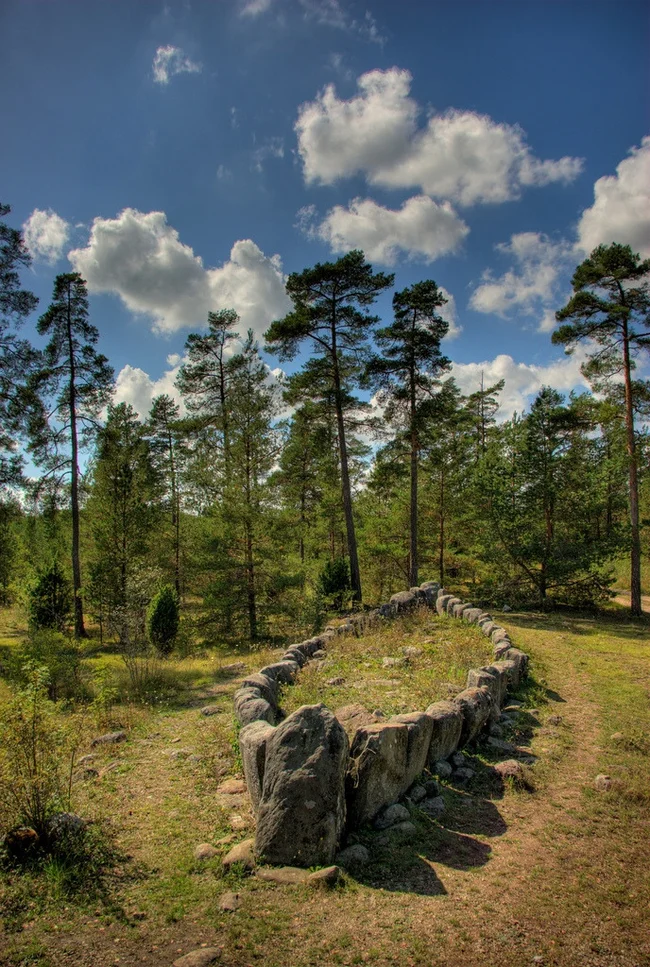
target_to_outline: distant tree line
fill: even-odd
[[[39,349],[20,336],[20,324],[36,310],[36,297],[21,287],[20,272],[31,263],[20,232],[0,222],[0,595],[5,605],[29,584],[41,589],[34,605],[49,614],[54,598],[66,602],[76,638],[85,636],[88,617],[128,648],[148,632],[169,651],[175,602],[196,616],[198,633],[206,640],[267,638],[317,626],[324,608],[373,603],[427,575],[466,588],[477,601],[548,606],[555,602],[582,604],[602,600],[608,592],[612,560],[629,557],[632,614],[641,613],[641,558],[649,549],[650,479],[650,383],[635,377],[635,359],[650,350],[648,273],[650,265],[623,245],[600,246],[575,270],[572,299],[558,312],[553,340],[571,349],[585,340],[589,357],[584,371],[595,391],[566,398],[544,387],[527,412],[498,421],[500,382],[463,394],[449,373],[450,362],[440,347],[449,327],[441,314],[446,300],[436,281],[424,280],[394,294],[392,322],[371,313],[377,297],[393,285],[393,276],[375,272],[360,250],[289,276],[286,287],[293,309],[267,329],[266,349],[285,362],[307,347],[312,353],[295,373],[278,383],[263,360],[252,332],[240,332],[234,310],[216,306],[202,331],[189,335],[177,385],[184,409],[168,395],[158,396],[144,420],[127,403],[113,404],[113,369],[97,348],[100,334],[90,321],[86,283],[76,272],[56,276],[51,304],[39,318],[36,331],[48,341]],[[38,480],[23,479],[22,450],[42,470]]]

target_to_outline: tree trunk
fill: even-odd
[[[356,536],[353,515],[351,491],[342,402],[341,385],[336,344],[335,319],[332,324],[332,351],[333,373],[335,388],[335,400],[341,469],[342,494],[346,527],[347,543],[350,571],[350,577],[353,602],[362,602],[362,593]]]
[[[630,574],[630,590],[631,594],[630,611],[633,616],[642,616],[641,595],[641,552],[637,464],[631,379],[631,371],[628,322],[624,318],[623,325],[623,344],[625,401],[626,444],[628,456],[629,478],[629,496],[631,535]]]
[[[71,506],[72,528],[72,560],[74,603],[74,625],[76,638],[87,638],[84,623],[81,588],[80,541],[79,486],[78,450],[76,403],[75,365],[72,335],[71,307],[70,303],[71,295],[68,288],[67,333],[70,368],[69,389],[69,402],[71,445]]]
[[[440,474],[440,492],[439,497],[440,501],[439,516],[439,580],[441,587],[444,586],[444,552],[445,530],[444,500],[445,494],[444,467],[441,467]]]
[[[409,577],[410,587],[419,586],[418,572],[419,568],[418,553],[418,460],[419,452],[416,418],[415,373],[415,362],[412,357],[409,374],[410,384],[410,445],[411,449],[410,458],[410,560]]]

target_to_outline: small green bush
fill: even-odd
[[[9,678],[23,687],[29,683],[30,669],[35,666],[44,668],[47,676],[46,690],[50,700],[71,702],[89,699],[88,680],[89,676],[78,645],[70,636],[49,628],[31,629],[26,641],[13,651],[8,662],[8,672]]]
[[[46,628],[63,631],[70,621],[72,610],[73,599],[71,585],[58,562],[54,562],[46,571],[42,573],[29,593],[29,614],[30,624],[35,628]]]
[[[351,587],[348,563],[345,558],[341,557],[327,561],[320,574],[318,582],[318,589],[321,595],[337,609],[341,610]]]
[[[149,639],[159,653],[165,656],[171,652],[179,629],[179,608],[177,595],[175,589],[170,585],[165,585],[160,589],[151,602],[147,614],[147,631]]]

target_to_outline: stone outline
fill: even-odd
[[[498,718],[508,690],[517,687],[527,673],[529,656],[513,646],[508,630],[494,622],[491,615],[446,591],[436,582],[426,582],[419,587],[394,594],[389,602],[372,611],[356,615],[337,627],[328,626],[323,633],[289,647],[280,660],[245,678],[234,696],[235,715],[241,727],[239,742],[246,782],[256,817],[262,800],[267,744],[279,723],[278,690],[280,684],[293,684],[301,668],[324,651],[328,642],[338,635],[360,634],[382,621],[413,610],[422,605],[476,625],[493,643],[494,662],[489,665],[469,670],[466,688],[453,698],[433,703],[423,712],[404,713],[373,725],[359,727],[352,740],[345,784],[348,832],[371,820],[384,808],[400,798],[426,766],[435,772],[435,763],[448,758],[477,737],[480,732]],[[382,765],[390,756],[397,756],[398,765],[390,783],[383,782]],[[302,855],[297,865],[314,865]]]

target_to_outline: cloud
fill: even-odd
[[[158,47],[154,56],[152,68],[154,81],[162,85],[167,85],[171,77],[181,73],[200,73],[202,69],[202,64],[193,61],[178,47],[168,45]]]
[[[418,258],[428,262],[457,249],[469,230],[448,202],[437,204],[424,194],[408,199],[398,211],[383,207],[373,200],[356,198],[346,207],[334,206],[319,225],[314,224],[315,209],[312,205],[298,212],[299,225],[308,236],[327,242],[333,252],[345,252],[353,248],[361,248],[369,258],[387,265],[394,265],[401,252],[409,258]]]
[[[505,318],[516,309],[526,315],[538,314],[540,318],[539,329],[546,332],[551,331],[555,326],[554,314],[551,326],[550,307],[558,302],[560,284],[564,282],[569,267],[575,260],[574,246],[565,241],[554,242],[541,233],[526,232],[512,235],[509,243],[502,243],[496,246],[497,251],[513,259],[516,267],[495,278],[489,269],[483,273],[482,280],[471,296],[469,304],[471,308],[483,313],[492,313]]]
[[[554,181],[569,182],[582,171],[582,160],[568,157],[555,161],[541,161],[533,156],[519,127],[493,121],[490,117],[469,111],[451,110],[432,114],[424,128],[417,128],[421,109],[409,95],[412,77],[409,71],[394,67],[387,70],[374,70],[360,76],[357,81],[359,93],[348,101],[338,98],[334,85],[329,83],[314,101],[301,105],[295,127],[306,183],[332,184],[339,179],[362,173],[370,183],[393,188],[418,187],[427,194],[469,205],[479,202],[500,202],[519,197],[522,186],[541,186]]]
[[[252,170],[260,173],[263,171],[264,163],[268,158],[284,158],[284,140],[280,137],[270,137],[264,141],[261,145],[252,152]]]
[[[474,363],[453,363],[451,373],[464,394],[469,394],[479,389],[482,373],[486,388],[504,378],[505,386],[499,397],[500,405],[498,421],[509,419],[515,411],[519,413],[523,412],[543,386],[549,386],[563,393],[588,385],[580,370],[587,357],[587,347],[579,346],[571,356],[563,356],[546,365],[539,365],[517,362],[509,354],[500,354],[493,359]]]
[[[208,269],[190,247],[181,243],[177,231],[169,225],[164,212],[143,213],[133,209],[126,209],[113,219],[95,218],[87,247],[69,251],[70,263],[87,279],[89,291],[117,294],[130,311],[148,316],[152,321],[154,330],[167,333],[205,324],[208,311],[233,307],[240,316],[240,330],[244,333],[250,326],[259,337],[272,320],[286,313],[290,308],[280,256],[267,257],[251,239],[237,240],[232,247],[229,260],[219,267]]]
[[[305,20],[314,22],[318,25],[341,30],[348,33],[356,33],[369,42],[383,46],[386,39],[381,33],[378,24],[370,12],[366,11],[361,21],[351,16],[339,0],[297,0],[297,4],[302,11]],[[278,6],[276,0],[246,0],[240,6],[240,16],[252,19],[268,12],[273,5]]]
[[[154,380],[140,368],[126,364],[117,375],[113,397],[115,403],[125,402],[131,405],[139,415],[141,419],[146,419],[150,411],[153,399],[162,394],[166,394],[173,398],[180,407],[182,416],[185,412],[182,398],[174,385],[182,360],[178,354],[173,354],[166,359],[171,368],[166,370],[160,378]]]
[[[23,228],[25,244],[34,258],[52,264],[56,262],[61,256],[69,237],[70,229],[70,224],[51,209],[43,210],[36,208],[24,223]]]
[[[457,320],[456,302],[454,296],[443,286],[439,286],[439,290],[447,300],[446,304],[439,310],[440,317],[449,323],[449,327],[448,332],[445,338],[450,339],[456,338],[462,331],[462,326],[458,325]]]
[[[627,158],[621,161],[616,169],[616,174],[599,178],[594,184],[594,204],[583,212],[578,225],[579,246],[587,254],[600,244],[609,244],[616,242],[629,245],[644,257],[650,257],[650,136],[645,136],[640,147],[632,147]]]

